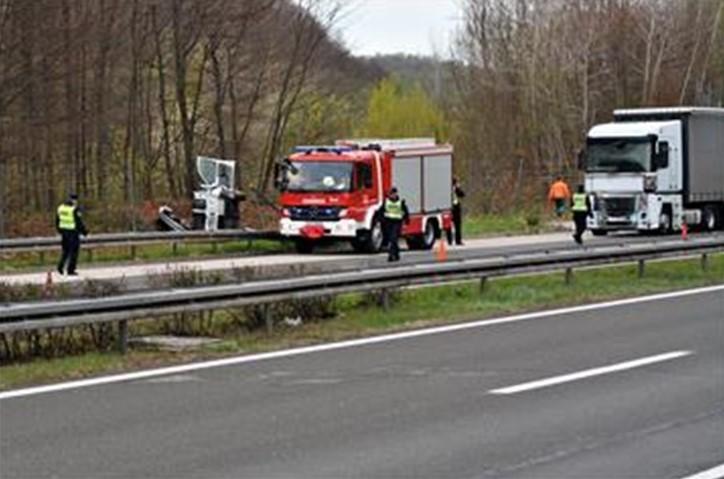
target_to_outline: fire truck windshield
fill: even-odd
[[[652,141],[648,138],[620,138],[600,139],[589,140],[587,147],[586,170],[590,172],[646,172],[651,170],[652,148]]]
[[[352,179],[353,163],[349,162],[317,161],[292,161],[292,167],[287,170],[287,181],[286,190],[292,192],[347,192],[351,191]]]

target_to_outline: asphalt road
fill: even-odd
[[[428,478],[682,478],[724,464],[724,288],[677,297],[468,325],[463,328],[398,337],[219,367],[194,369],[133,380],[49,392],[37,391],[21,397],[0,397],[0,478],[61,478],[146,477],[169,478]]]

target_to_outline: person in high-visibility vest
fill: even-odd
[[[388,261],[392,262],[399,261],[400,257],[399,248],[399,238],[401,234],[402,224],[409,222],[409,212],[407,207],[405,201],[400,198],[396,187],[392,187],[389,192],[383,203],[382,210],[383,215],[384,235],[383,246],[388,246]]]
[[[548,195],[548,200],[554,204],[556,214],[559,218],[565,213],[566,207],[566,203],[571,197],[569,186],[564,180],[562,176],[558,176],[555,182],[550,187]]]
[[[575,243],[582,244],[582,237],[587,227],[587,217],[592,215],[591,205],[589,197],[585,194],[583,185],[579,185],[576,192],[572,197],[571,204],[571,209],[573,213],[573,217],[575,228],[575,232],[573,236]]]
[[[62,275],[66,270],[67,264],[67,275],[77,275],[76,269],[80,246],[80,235],[87,236],[87,231],[78,207],[78,198],[76,194],[71,194],[67,201],[58,206],[55,221],[57,231],[61,234],[61,243],[62,251],[60,259],[57,266],[57,271]]]
[[[458,177],[454,177],[452,184],[452,213],[454,229],[454,239],[456,245],[463,245],[462,236],[462,200],[465,196],[465,193],[461,187]],[[453,236],[449,230],[448,231],[447,236],[448,244],[453,244]]]

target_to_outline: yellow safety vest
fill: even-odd
[[[453,188],[453,197],[452,204],[454,205],[458,205],[460,202],[455,188]]]
[[[588,210],[586,203],[586,195],[582,193],[575,193],[573,196],[573,202],[572,211],[577,212],[587,212]]]
[[[396,201],[391,200],[388,198],[385,202],[385,209],[384,214],[385,218],[396,220],[401,220],[404,215],[402,207],[402,202],[401,198]]]
[[[68,204],[63,204],[58,207],[57,212],[59,219],[59,229],[64,230],[68,230],[72,231],[76,230],[75,213],[75,206],[67,205]]]

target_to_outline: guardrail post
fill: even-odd
[[[213,241],[212,244],[212,251],[215,255],[218,251],[218,243],[215,241]]]
[[[703,271],[707,271],[709,266],[709,257],[707,253],[703,253],[701,257],[701,267]]]
[[[638,262],[638,277],[641,278],[644,276],[645,272],[645,260],[641,259]]]
[[[126,354],[128,347],[128,320],[121,320],[118,324],[118,339],[117,344],[118,352],[122,354]]]
[[[93,250],[91,249],[87,249],[86,252],[87,252],[86,257],[87,255],[87,260],[88,262],[92,262],[93,260]]]
[[[568,285],[572,283],[573,279],[573,270],[571,267],[567,267],[565,271],[565,283]]]
[[[379,305],[386,311],[390,309],[390,298],[389,289],[385,288],[381,290],[379,300]]]
[[[39,261],[41,265],[45,264],[45,251],[40,251],[39,254]]]
[[[273,319],[269,311],[269,306],[265,304],[265,305],[262,306],[262,312],[264,319],[267,334],[271,335],[273,332]]]
[[[136,247],[135,245],[131,245],[130,248],[130,255],[132,260],[135,260],[137,256],[137,252]]]
[[[178,242],[174,241],[173,243],[172,241],[172,256],[177,256],[178,252]]]
[[[484,276],[480,278],[479,287],[479,292],[480,294],[484,293],[486,289],[488,277]]]

